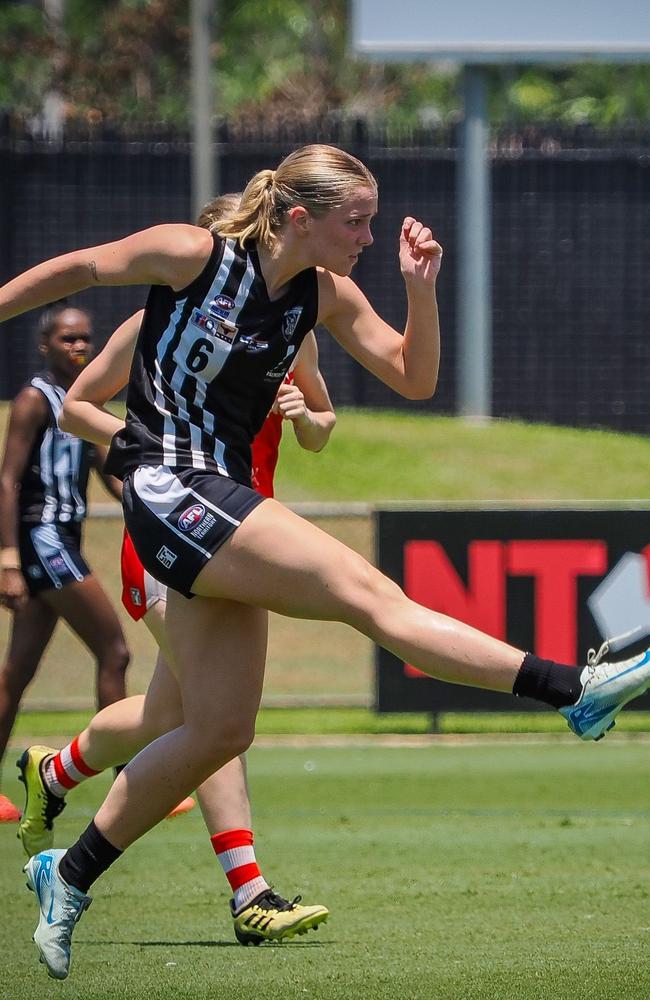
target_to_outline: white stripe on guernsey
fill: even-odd
[[[68,440],[71,454],[71,474],[70,478],[71,492],[75,507],[74,512],[76,521],[84,518],[86,509],[78,488],[79,480],[79,472],[81,467],[83,443],[82,440],[76,437],[71,436]]]
[[[251,259],[247,256],[246,263],[246,270],[239,284],[235,298],[235,306],[228,315],[229,320],[236,325],[240,313],[249,293],[255,277],[255,270]],[[214,447],[212,454],[220,473],[225,476],[230,475],[226,461],[226,446],[217,436],[217,431],[214,424],[214,415],[204,410],[204,425],[207,432],[214,441]],[[225,241],[227,246],[230,241]]]
[[[225,445],[216,436],[214,414],[210,411],[203,409],[203,405],[205,398],[205,387],[201,386],[201,393],[197,392],[196,404],[202,408],[203,416],[203,427],[208,436],[215,441],[213,455],[220,473],[224,475],[230,475],[225,458]],[[229,321],[236,324],[240,312],[248,297],[255,275],[255,270],[250,258],[248,256],[246,269],[234,298],[234,308],[229,313]],[[220,269],[202,305],[204,309],[222,290],[225,280],[218,284]],[[229,269],[234,257],[234,242],[226,240],[224,248],[224,259],[228,259]]]
[[[84,519],[86,508],[78,489],[78,480],[82,457],[83,442],[79,438],[63,433],[58,434],[48,427],[41,448],[41,469],[43,482],[49,489],[46,493],[42,519],[46,523],[50,523],[58,512],[61,520]],[[49,402],[57,428],[65,396],[64,390],[37,376],[33,378],[31,384],[42,392]],[[56,478],[58,498],[54,494],[54,482]],[[43,452],[46,445],[49,452],[46,457]]]
[[[202,443],[203,429],[209,433],[208,425],[213,428],[213,423],[204,408],[206,396],[207,380],[195,376],[193,405],[202,413],[202,426],[197,425],[188,416],[184,418],[189,429],[192,466],[198,469],[206,469],[205,458]],[[180,411],[186,404],[180,392],[184,382],[188,375],[186,364],[187,354],[190,348],[188,338],[192,338],[190,328],[186,337],[185,331],[193,325],[189,319],[173,356],[174,370],[171,381],[171,387],[174,391],[176,405]],[[201,303],[201,308],[210,313],[209,303],[221,293],[230,275],[231,268],[235,259],[233,244],[226,241],[220,265],[207,295]],[[209,365],[209,380],[213,381],[219,374],[228,359],[232,344],[227,345],[217,340],[213,342],[216,348]]]
[[[175,309],[171,316],[168,324],[157,344],[156,353],[155,371],[153,381],[155,392],[155,403],[157,411],[164,417],[164,426],[162,444],[165,463],[175,464],[176,458],[174,425],[170,414],[165,405],[165,395],[162,390],[161,384],[162,378],[161,363],[164,358],[170,343],[175,333],[187,300],[185,298],[178,301]]]
[[[218,854],[218,859],[226,873],[236,868],[256,862],[255,852],[253,846],[247,845],[233,848],[224,851]]]
[[[202,429],[194,424],[190,424],[190,433],[192,449],[192,463],[195,468],[200,469],[205,469],[206,465],[205,458],[202,447]],[[207,413],[204,408],[206,393],[207,383],[198,381],[197,380],[194,403],[203,413],[203,427],[207,430],[207,424],[214,424],[214,419],[212,413]]]
[[[74,508],[71,502],[70,479],[72,473],[70,448],[67,440],[55,434],[53,440],[53,473],[56,480],[59,499],[59,520],[64,521],[70,521]]]
[[[54,494],[54,478],[52,466],[52,448],[53,430],[48,427],[43,436],[39,453],[40,475],[44,488],[44,504],[41,519],[43,523],[51,523],[56,515],[57,505],[57,500]]]
[[[225,444],[219,439],[215,437],[214,457],[220,472],[224,475],[228,475],[228,474],[225,462]]]
[[[56,391],[56,387],[47,381],[37,376],[32,379],[31,384],[42,392],[48,400],[52,408],[55,419],[58,425],[58,420],[62,406],[62,395]]]
[[[221,265],[209,290],[202,303],[202,308],[207,309],[209,303],[221,293],[230,273],[231,266],[235,258],[234,247],[234,241],[226,239]],[[255,271],[250,257],[248,257],[246,269],[234,298],[234,308],[228,312],[228,320],[236,325],[239,314],[248,297],[251,285],[255,277]]]
[[[214,279],[202,303],[201,308],[206,309],[210,302],[222,292],[224,286],[230,275],[230,271],[235,258],[233,241],[225,240],[224,247],[221,261]]]

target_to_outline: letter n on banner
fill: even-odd
[[[504,542],[488,540],[470,542],[467,547],[467,585],[460,577],[443,548],[438,542],[427,540],[408,541],[404,547],[404,590],[410,598],[428,608],[450,616],[502,640],[506,638],[506,571]],[[406,663],[404,672],[410,676],[422,676],[421,671]]]

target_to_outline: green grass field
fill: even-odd
[[[332,918],[317,932],[285,945],[243,949],[234,940],[227,906],[228,892],[198,813],[162,824],[129,851],[95,887],[95,903],[76,931],[73,975],[64,985],[47,980],[31,941],[36,909],[21,872],[22,859],[13,826],[0,825],[0,890],[5,906],[0,928],[0,999],[27,1000],[64,996],[70,1000],[207,1000],[216,997],[232,1000],[421,1000],[647,1000],[650,990],[649,742],[636,732],[648,727],[643,713],[624,713],[616,733],[595,748],[570,740],[564,722],[551,712],[532,716],[443,716],[442,732],[479,732],[483,729],[540,732],[540,736],[429,739],[427,715],[378,717],[364,709],[315,710],[267,709],[261,712],[250,768],[258,856],[266,874],[282,893],[328,904]],[[650,443],[644,438],[498,422],[482,428],[451,420],[343,411],[331,446],[320,456],[301,454],[287,433],[278,494],[289,500],[326,499],[479,502],[632,501],[646,497]],[[362,698],[371,688],[372,646],[344,626],[273,619],[267,691],[273,698],[331,695]],[[63,628],[53,643],[26,704],[78,706],[78,713],[27,712],[19,719],[5,764],[2,789],[20,801],[13,763],[18,748],[33,741],[62,745],[84,725],[93,696],[89,658]],[[119,520],[89,521],[87,555],[115,599],[118,592]],[[103,775],[74,792],[57,827],[57,845],[66,846],[87,823],[109,787]],[[135,656],[130,688],[143,689],[154,651],[142,628],[126,625]],[[371,558],[373,533],[367,520],[325,522],[325,527]],[[402,734],[410,746],[384,746],[388,734]],[[1,616],[0,644],[6,641],[7,616]]]
[[[226,886],[197,813],[164,823],[133,847],[95,887],[95,902],[75,931],[74,969],[64,985],[48,981],[31,942],[37,907],[24,885],[15,827],[0,826],[0,884],[5,913],[0,924],[0,996],[9,1000],[40,1000],[44,997],[173,1000],[189,998],[367,1000],[475,1000],[646,1000],[649,992],[650,902],[648,743],[610,737],[597,747],[575,743],[452,745],[411,749],[306,747],[254,750],[250,762],[258,855],[267,876],[286,896],[297,892],[330,906],[330,922],[297,941],[246,949],[234,943],[228,912]],[[109,783],[101,776],[74,792],[57,827],[57,844],[66,845],[87,822]]]

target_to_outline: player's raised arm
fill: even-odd
[[[110,338],[102,350],[79,375],[66,394],[59,422],[61,429],[99,445],[108,445],[115,433],[124,426],[124,422],[105,408],[105,403],[116,395],[128,382],[133,354],[144,313],[142,309],[122,323]]]
[[[39,264],[10,281],[0,289],[0,323],[29,310],[65,297],[95,285],[169,285],[175,289],[180,289],[191,283],[200,273],[209,258],[213,244],[212,237],[207,231],[194,226],[169,224],[156,226],[111,243],[71,252]]]
[[[319,272],[319,288],[321,299],[319,317],[346,351],[388,386],[407,398],[415,399],[431,397],[436,389],[440,356],[439,322],[435,291],[442,258],[442,249],[432,235],[431,230],[415,219],[407,217],[402,225],[399,253],[400,267],[407,291],[408,313],[403,336],[378,316],[362,292],[351,279],[326,272]]]

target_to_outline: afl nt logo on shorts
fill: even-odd
[[[156,558],[165,568],[170,569],[177,558],[177,555],[163,545],[156,555]]]
[[[179,516],[178,521],[179,528],[184,531],[189,531],[198,525],[205,515],[206,509],[202,504],[197,503],[185,509]]]

